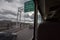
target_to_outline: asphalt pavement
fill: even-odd
[[[33,29],[26,28],[17,32],[17,40],[32,40],[33,36]]]

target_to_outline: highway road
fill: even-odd
[[[17,32],[17,40],[32,40],[33,36],[33,29],[26,28]]]

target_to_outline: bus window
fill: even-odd
[[[0,32],[7,32],[7,34],[5,35],[5,33],[4,33],[5,36],[4,36],[5,37],[6,35],[8,35],[8,33],[12,33],[12,35],[14,35],[15,36],[16,35],[18,37],[16,38],[17,40],[32,40],[33,37],[33,31],[34,31],[34,3],[33,0],[0,0]],[[7,39],[8,37],[6,38]],[[15,37],[14,40],[15,40]],[[9,35],[11,35],[9,34]],[[12,37],[10,36],[10,37]],[[1,36],[1,35],[0,35]],[[4,38],[3,38],[4,39]]]

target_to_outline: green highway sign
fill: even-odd
[[[27,12],[34,11],[34,2],[32,1],[28,1],[24,3],[24,12]]]

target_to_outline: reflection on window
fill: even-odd
[[[38,23],[39,25],[42,21],[42,20],[41,16],[38,10]]]

